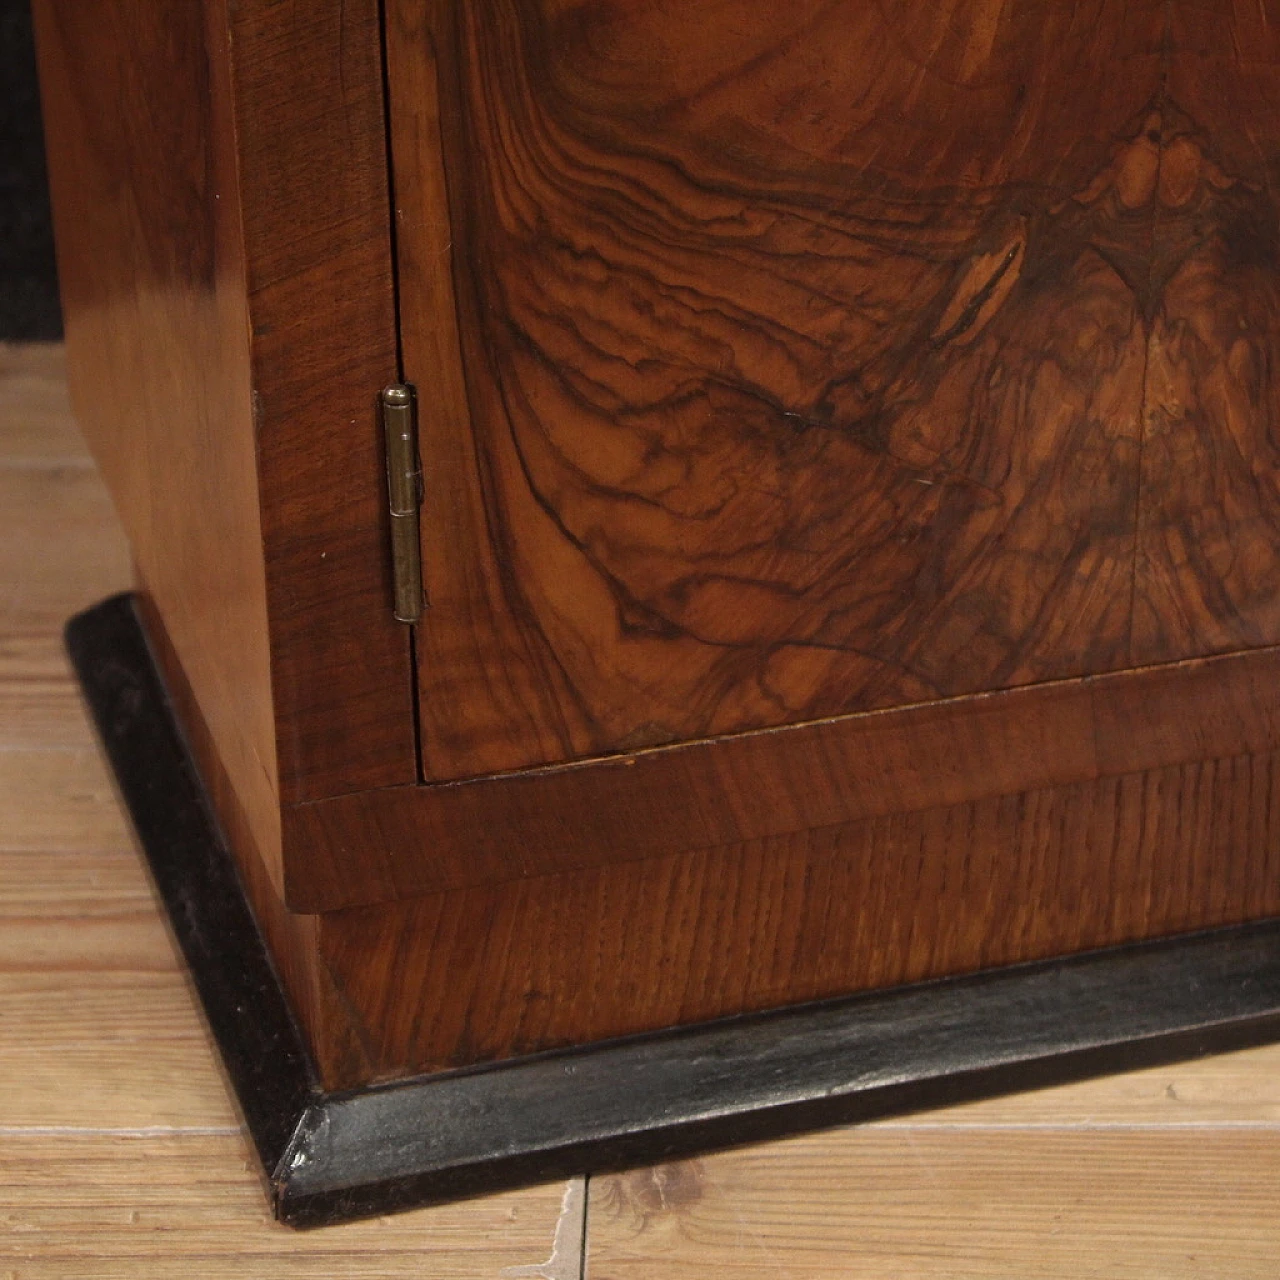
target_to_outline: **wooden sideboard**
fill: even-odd
[[[35,0],[73,399],[131,536],[149,637],[324,1086],[345,1089],[768,1009],[1280,915],[1280,8],[1269,0],[721,0],[342,0],[204,0],[162,9],[143,0]],[[422,611],[398,621],[380,393],[407,385],[416,407]]]

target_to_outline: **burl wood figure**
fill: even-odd
[[[738,0],[717,5],[489,0],[456,8],[443,59],[462,312],[478,454],[474,486],[490,545],[470,548],[502,584],[482,603],[464,581],[433,582],[423,674],[428,776],[453,777],[1188,658],[1280,641],[1277,475],[1277,32],[1266,5],[1145,2]]]
[[[131,535],[152,648],[325,1088],[349,1088],[1280,915],[1280,0],[192,0],[35,0],[74,400]],[[412,629],[395,620],[379,392],[402,382],[417,390],[423,613]]]

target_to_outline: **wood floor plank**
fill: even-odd
[[[4,513],[3,535],[0,539],[0,635],[31,633],[56,637],[69,615],[129,586],[132,575],[129,553],[99,476],[91,469],[67,464],[51,467],[9,469],[0,466],[0,512]]]
[[[60,852],[54,858],[43,852],[0,851],[0,921],[39,919],[61,922],[144,915],[159,937],[165,933],[154,903],[154,896],[139,855],[130,848],[117,851]],[[70,930],[59,929],[58,938],[65,938]]]
[[[169,972],[0,972],[0,1019],[5,1030],[0,1040],[0,1127],[123,1129],[236,1127],[237,1121],[184,975],[175,968]]]
[[[1116,1280],[1273,1280],[1277,1273],[1275,1207],[1280,1201],[1280,1131],[1268,1130],[1102,1132],[897,1130],[870,1128],[825,1134],[594,1181],[589,1206],[589,1275],[592,1280],[702,1280],[712,1274],[724,1280],[846,1280],[850,1276],[893,1277],[897,1280],[1079,1280],[1090,1275]]]
[[[72,418],[65,386],[65,363],[61,344],[0,345],[0,571],[0,746],[88,745],[88,729],[60,637],[61,625],[72,612],[113,591],[125,589],[132,578],[128,552],[103,485]]]
[[[0,923],[0,974],[24,971],[36,966],[42,971],[162,971],[179,967],[167,937],[148,913],[107,916],[24,919],[6,916]]]
[[[151,973],[180,971],[179,957],[160,916],[139,857],[131,851],[76,853],[0,852],[0,973],[27,974],[55,971],[70,975],[79,969],[95,975],[114,971]]]
[[[0,973],[21,974],[60,972],[72,983],[74,972],[174,972],[180,968],[177,956],[137,857],[131,853],[56,854],[0,852]]]
[[[239,1135],[214,1135],[173,1137],[0,1137],[0,1202],[7,1230],[0,1239],[0,1273],[15,1279],[141,1277],[321,1277],[454,1280],[499,1279],[505,1267],[535,1266],[549,1256],[564,1189],[557,1185],[307,1233],[294,1232],[271,1223],[250,1156]]]
[[[81,698],[59,635],[29,634],[0,634],[0,746],[53,747],[82,747],[92,745],[92,736]]]
[[[51,462],[74,462],[84,465],[89,464],[89,453],[71,415],[65,380],[65,359],[63,345],[54,343],[15,344],[0,342],[0,466],[43,464]]]
[[[104,763],[96,747],[54,750],[0,749],[0,811],[7,817],[0,829],[0,850],[56,853],[131,849],[134,844]]]

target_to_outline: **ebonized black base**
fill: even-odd
[[[66,640],[115,774],[263,1165],[277,1214],[287,1224],[311,1226],[539,1181],[637,1164],[818,1127],[1175,1060],[1280,1039],[1280,920],[736,1019],[337,1095],[321,1092],[152,660],[130,596],[117,596],[70,621]]]

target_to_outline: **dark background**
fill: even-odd
[[[0,0],[0,340],[30,340],[58,338],[61,330],[31,25],[28,0]]]

